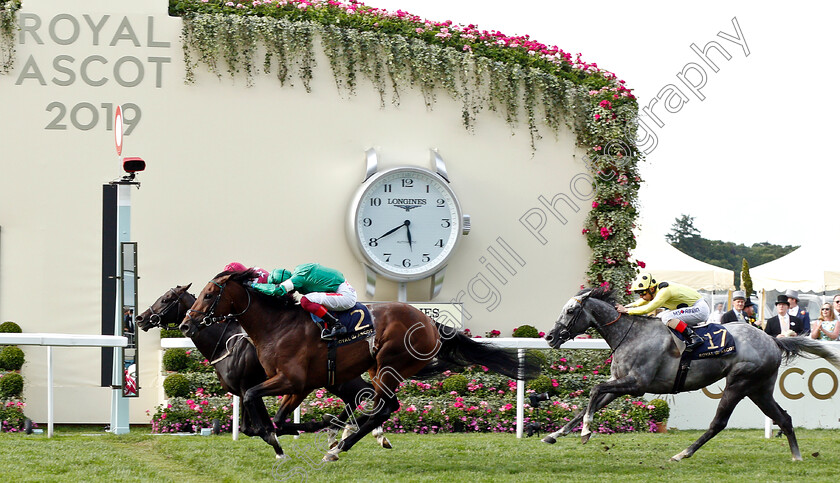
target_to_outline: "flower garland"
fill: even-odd
[[[170,0],[170,14],[184,17],[182,32],[187,84],[195,81],[195,69],[200,63],[221,77],[223,68],[231,77],[243,72],[248,86],[259,71],[274,73],[283,85],[299,81],[308,93],[315,65],[315,41],[319,41],[328,58],[338,90],[352,96],[361,76],[369,80],[379,94],[380,105],[400,103],[400,92],[406,85],[420,90],[430,110],[441,90],[462,103],[462,122],[473,133],[477,116],[484,108],[498,113],[513,127],[519,124],[520,113],[524,111],[533,150],[541,137],[537,125],[541,122],[557,134],[565,125],[575,132],[578,146],[586,150],[585,161],[593,177],[594,202],[582,230],[592,251],[587,283],[627,289],[640,264],[629,259],[636,242],[632,233],[638,213],[639,163],[643,157],[635,145],[637,103],[634,94],[615,75],[558,48],[537,42],[526,36],[508,36],[498,31],[479,30],[476,25],[455,25],[451,21],[433,22],[400,10],[393,12],[368,6],[353,0],[254,0],[243,3],[220,0]],[[14,35],[20,0],[0,0],[0,74],[9,72],[14,62]],[[265,50],[261,65],[255,64],[255,56]]]
[[[0,0],[0,74],[6,74],[10,72],[14,65],[15,55],[15,33],[18,29],[17,16],[17,12],[20,7],[20,0]]]

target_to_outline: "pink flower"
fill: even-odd
[[[610,101],[606,100],[602,100],[599,104],[600,107],[607,109],[611,109],[612,107],[612,105]]]
[[[637,265],[641,268],[645,268],[646,266],[645,262],[644,262],[640,260],[636,260]]]
[[[595,120],[600,120],[601,117],[600,114],[595,114],[594,117]]]
[[[593,201],[592,204],[592,208],[595,209],[593,208],[598,208],[599,204],[597,201]]]
[[[606,227],[601,227],[600,230],[600,236],[602,236],[602,238],[606,239],[612,234],[612,230],[610,228]]]

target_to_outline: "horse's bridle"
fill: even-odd
[[[173,292],[173,295],[177,295],[176,299],[169,303],[159,313],[154,311],[153,306],[148,307],[151,314],[149,320],[153,326],[160,327],[164,316],[174,307],[177,307],[181,302],[182,297],[187,292],[183,292],[178,295],[174,288],[170,288],[168,292]],[[180,321],[177,321],[177,315],[174,324],[176,328]],[[171,323],[166,323],[167,327],[174,325]]]
[[[212,324],[224,321],[233,320],[242,315],[249,309],[251,302],[250,292],[246,289],[244,290],[248,296],[248,302],[244,310],[237,314],[229,314],[222,316],[213,316],[216,307],[220,301],[226,287],[227,282],[220,284],[214,280],[212,280],[208,283],[212,283],[221,289],[209,309],[205,312],[194,310],[191,307],[187,312],[187,316],[191,312],[204,317],[197,321],[191,316],[188,317],[190,321],[202,326],[209,326]]]
[[[577,319],[583,311],[583,306],[589,297],[589,292],[581,298],[573,297],[573,299],[577,301],[579,306],[577,311],[570,322],[563,327],[558,333],[558,338],[564,343],[572,338],[572,337],[569,327],[574,326]],[[605,324],[601,324],[595,323],[595,329],[601,329],[613,324],[619,320],[623,314],[619,312],[617,317],[611,321]]]

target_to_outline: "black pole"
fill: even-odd
[[[118,213],[117,200],[118,186],[114,184],[103,184],[102,265],[101,298],[101,335],[114,335],[117,286],[117,217]],[[111,387],[113,375],[113,348],[103,347],[101,351],[101,387]]]

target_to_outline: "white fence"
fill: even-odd
[[[47,350],[47,381],[48,437],[52,437],[54,432],[54,394],[53,381],[52,348],[56,346],[69,347],[127,347],[127,338],[123,336],[42,333],[0,333],[0,345],[23,345],[46,346]]]

